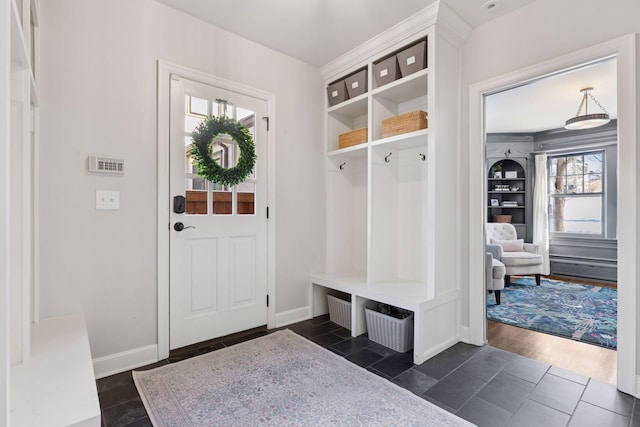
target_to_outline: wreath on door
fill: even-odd
[[[244,181],[252,172],[257,158],[253,139],[247,127],[235,120],[222,116],[209,116],[195,128],[192,138],[193,142],[191,153],[198,171],[198,175],[220,185],[233,186]],[[211,157],[211,145],[218,134],[227,134],[237,143],[240,150],[240,155],[236,166],[229,168],[222,167],[216,160]]]

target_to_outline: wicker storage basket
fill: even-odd
[[[382,120],[382,136],[383,138],[391,136],[424,129],[428,127],[427,112],[418,110],[413,112],[407,113],[392,117],[388,119]]]
[[[493,221],[497,223],[511,223],[512,219],[512,215],[493,215]]]
[[[349,132],[339,135],[339,149],[344,148],[366,142],[368,138],[368,128],[365,127]]]

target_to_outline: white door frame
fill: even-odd
[[[157,160],[158,164],[158,215],[157,234],[158,238],[157,271],[158,283],[157,287],[158,317],[158,360],[169,357],[169,250],[170,222],[169,215],[170,205],[169,182],[169,156],[170,88],[170,79],[172,74],[191,80],[254,97],[266,101],[269,120],[269,132],[267,132],[267,204],[269,208],[269,219],[267,223],[267,288],[270,302],[267,312],[267,328],[275,328],[275,307],[276,303],[275,280],[275,223],[276,180],[275,166],[275,95],[255,88],[165,61],[159,59],[158,64],[157,146],[158,154]]]
[[[470,341],[478,346],[487,342],[486,330],[484,270],[484,254],[485,250],[484,231],[485,216],[477,213],[486,211],[484,197],[485,193],[484,96],[494,92],[510,88],[519,84],[602,58],[615,55],[617,60],[618,146],[618,195],[624,198],[625,209],[622,205],[618,210],[618,323],[617,382],[618,390],[636,396],[640,381],[637,377],[636,354],[637,308],[636,304],[637,254],[636,242],[637,232],[637,170],[636,58],[635,34],[622,37],[498,77],[471,85],[469,91],[469,161],[470,181],[469,242],[470,305],[469,309],[470,327]]]

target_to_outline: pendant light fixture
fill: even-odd
[[[607,124],[610,120],[609,114],[605,108],[597,101],[591,93],[594,89],[591,87],[587,87],[580,90],[582,94],[582,99],[575,117],[568,119],[565,124],[565,128],[571,130],[589,129]],[[588,98],[591,98],[596,105],[604,112],[602,113],[589,113],[588,108]],[[582,116],[581,113],[584,105],[584,113]]]

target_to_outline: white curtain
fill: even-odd
[[[541,255],[544,257],[544,261],[542,274],[547,275],[550,273],[549,253],[549,230],[548,221],[547,174],[547,155],[543,153],[535,155],[535,176],[534,189],[533,212],[533,243],[539,246]]]

